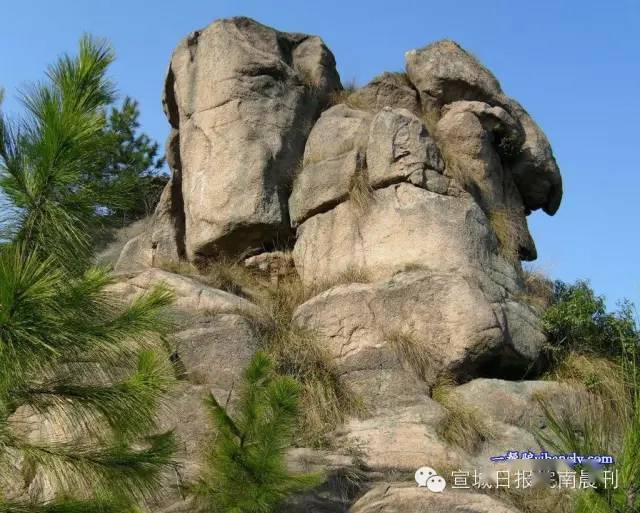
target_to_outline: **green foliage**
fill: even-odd
[[[293,378],[277,376],[270,359],[264,353],[259,352],[253,358],[245,372],[234,417],[210,395],[206,403],[215,424],[216,434],[206,461],[206,469],[201,479],[193,489],[204,510],[220,513],[271,513],[289,495],[306,489],[318,483],[318,475],[292,475],[285,467],[284,452],[290,445],[298,414],[299,386]]]
[[[172,380],[165,355],[158,350],[165,328],[162,311],[171,301],[171,294],[162,288],[153,289],[125,306],[107,291],[112,280],[105,270],[91,267],[91,231],[100,223],[96,206],[109,201],[103,190],[87,177],[108,147],[103,111],[112,100],[114,90],[105,73],[114,56],[106,44],[84,37],[77,57],[64,56],[47,71],[48,80],[32,87],[22,98],[29,115],[19,126],[0,121],[0,186],[12,209],[0,251],[0,512],[127,512],[149,497],[167,466],[174,446],[172,433],[149,435],[156,431],[155,415]],[[38,475],[51,485],[55,498],[27,494],[15,484],[28,483]],[[34,432],[34,421],[47,429]]]
[[[615,464],[610,466],[609,470],[618,472],[619,487],[605,486],[602,473],[592,471],[596,479],[596,490],[583,490],[576,495],[574,511],[578,513],[636,513],[640,507],[640,382],[637,367],[637,354],[625,356],[620,364],[625,377],[623,393],[615,397],[606,397],[590,394],[587,400],[580,401],[577,408],[578,414],[564,415],[558,413],[546,402],[541,399],[540,403],[547,421],[548,433],[539,435],[542,444],[559,453],[571,453],[599,455],[613,455],[616,459]]]
[[[96,174],[87,178],[95,181],[98,187],[102,189],[101,197],[118,198],[118,203],[108,202],[103,206],[106,220],[110,224],[124,224],[150,214],[153,210],[168,179],[161,171],[164,165],[164,158],[158,157],[159,149],[158,144],[154,142],[145,134],[138,133],[140,127],[139,118],[140,112],[137,102],[126,96],[120,108],[112,107],[106,122],[105,132],[107,136],[108,149],[104,154],[105,162],[94,170]]]
[[[104,108],[113,100],[114,90],[112,83],[106,79],[106,69],[115,57],[108,46],[85,37],[81,41],[78,57],[63,56],[47,70],[48,80],[35,85],[21,96],[29,117],[17,124],[12,124],[3,119],[0,123],[0,158],[2,165],[0,186],[13,207],[8,222],[12,229],[12,238],[25,244],[27,250],[42,251],[56,256],[61,266],[73,263],[86,264],[90,255],[90,241],[89,230],[100,218],[95,206],[103,201],[93,183],[84,179],[88,171],[100,161],[106,146]]]
[[[433,399],[442,405],[446,409],[447,414],[440,428],[440,435],[452,445],[460,447],[471,454],[476,453],[483,442],[495,438],[496,434],[493,427],[481,411],[464,403],[456,394],[455,390],[456,382],[448,376],[442,376],[432,389],[431,394]]]
[[[607,312],[604,298],[595,294],[588,282],[580,281],[570,285],[557,281],[554,287],[554,298],[551,306],[544,314],[543,323],[550,340],[552,350],[563,355],[572,350],[582,353],[592,353],[601,355],[618,356],[637,345],[640,339],[635,322],[633,305],[624,301],[617,312]]]
[[[106,77],[106,70],[115,57],[108,44],[86,38],[81,39],[78,57],[64,56],[47,70],[47,80],[36,84],[22,92],[21,99],[27,113],[26,119],[11,122],[0,118],[0,158],[3,164],[0,186],[10,203],[9,215],[0,225],[7,237],[27,238],[37,244],[60,253],[63,261],[67,259],[66,250],[88,255],[92,241],[101,227],[129,222],[150,213],[168,179],[159,173],[164,164],[164,158],[158,158],[158,146],[144,134],[139,134],[139,110],[136,102],[126,97],[120,109],[113,107],[107,116],[107,112],[115,97],[114,85]],[[63,246],[65,241],[73,241],[72,248]],[[21,233],[15,233],[15,226],[21,226]]]
[[[640,346],[639,330],[633,314],[633,305],[627,302],[623,303],[618,312],[607,312],[603,298],[596,295],[586,282],[579,282],[574,285],[556,284],[555,301],[544,317],[545,325],[554,342],[561,348],[554,362],[557,367],[556,377],[579,383],[585,386],[588,395],[577,401],[570,413],[557,413],[543,397],[539,401],[547,420],[548,432],[539,434],[540,441],[548,448],[557,452],[599,455],[613,455],[617,462],[609,469],[619,472],[619,488],[605,487],[601,474],[595,473],[597,489],[583,491],[575,496],[574,511],[578,513],[634,513],[640,511]]]

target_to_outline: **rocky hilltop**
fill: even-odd
[[[438,41],[406,53],[406,72],[381,74],[362,88],[342,88],[333,54],[317,36],[277,31],[246,18],[223,19],[190,34],[175,48],[167,72],[162,101],[171,131],[165,148],[172,175],[155,212],[139,235],[126,244],[116,264],[122,280],[113,290],[126,298],[163,280],[177,292],[176,310],[186,319],[176,337],[176,355],[186,370],[168,425],[181,437],[182,465],[166,486],[195,477],[208,425],[201,407],[201,395],[210,389],[224,400],[252,353],[266,341],[255,320],[262,316],[260,297],[294,281],[304,293],[281,329],[307,334],[337,380],[336,394],[348,392],[358,407],[342,408],[312,445],[302,438],[290,455],[292,468],[324,470],[328,479],[318,490],[291,501],[290,511],[374,513],[421,511],[515,512],[514,507],[487,495],[467,490],[432,494],[416,487],[412,474],[419,467],[489,469],[489,457],[513,449],[538,449],[533,432],[544,425],[536,394],[545,394],[552,400],[567,394],[563,384],[537,380],[544,340],[536,309],[530,304],[520,261],[536,259],[536,247],[527,226],[527,216],[540,208],[551,216],[558,210],[563,192],[560,174],[547,138],[523,107],[503,92],[495,76],[454,41]],[[260,287],[209,285],[197,276],[224,260],[263,277]],[[482,428],[461,422],[472,434],[455,440],[453,410],[482,418]],[[171,491],[163,508],[172,511],[191,511],[178,492]]]

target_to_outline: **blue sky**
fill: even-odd
[[[588,277],[597,291],[606,295],[611,306],[625,296],[640,304],[640,273],[637,262],[640,251],[640,167],[638,163],[640,106],[640,4],[637,0],[592,1],[481,1],[349,1],[179,0],[111,0],[105,3],[94,0],[0,0],[0,85],[6,89],[5,111],[20,112],[14,95],[21,85],[40,78],[44,67],[64,51],[74,51],[78,37],[85,31],[111,39],[119,58],[111,70],[121,93],[135,97],[141,104],[143,129],[162,142],[169,130],[159,105],[162,79],[172,49],[184,35],[220,17],[246,15],[282,30],[320,34],[335,54],[343,82],[353,79],[362,84],[384,70],[402,70],[404,52],[442,38],[453,38],[469,50],[495,73],[506,92],[524,105],[549,136],[563,174],[566,197],[554,218],[537,211],[528,219],[540,253],[537,265],[554,277],[569,281]]]

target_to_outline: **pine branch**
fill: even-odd
[[[298,411],[298,386],[294,379],[276,376],[271,362],[265,354],[257,352],[246,370],[237,406],[237,421],[210,396],[207,400],[217,431],[213,446],[207,457],[207,464],[201,480],[191,487],[191,491],[205,508],[212,508],[217,512],[254,513],[270,513],[289,495],[316,485],[319,481],[319,476],[311,474],[293,475],[288,472],[284,460],[284,452],[291,442],[291,435]]]
[[[29,405],[43,416],[55,418],[60,423],[65,422],[89,434],[104,434],[104,429],[108,426],[116,436],[123,440],[132,440],[155,428],[156,413],[173,381],[167,359],[152,352],[140,353],[136,371],[119,382],[108,384],[78,384],[78,371],[88,373],[87,378],[97,378],[93,367],[74,366],[74,374],[68,374],[56,380],[49,380],[22,391],[17,399],[22,405]]]
[[[136,509],[128,505],[116,501],[103,499],[104,500],[96,499],[92,500],[72,501],[56,501],[42,504],[28,502],[6,501],[0,500],[0,513],[123,513],[134,512]]]
[[[135,450],[119,443],[91,445],[76,442],[39,444],[31,443],[16,439],[12,440],[11,445],[20,451],[27,460],[45,469],[63,493],[71,497],[88,498],[92,496],[114,497],[120,500],[147,500],[153,496],[153,491],[158,485],[163,472],[172,466],[171,456],[175,448],[175,440],[173,431],[145,438],[145,448]]]
[[[209,393],[205,400],[205,405],[209,411],[210,414],[218,429],[227,430],[232,434],[240,439],[242,438],[242,434],[225,409],[217,401],[212,393]]]

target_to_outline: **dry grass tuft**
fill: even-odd
[[[362,213],[366,212],[374,201],[373,190],[369,182],[368,174],[366,168],[364,168],[355,173],[352,178],[349,189],[349,199],[351,204],[358,212]]]
[[[630,385],[624,371],[619,364],[612,360],[601,356],[571,352],[550,372],[543,378],[581,386],[603,401],[612,416],[619,418],[629,417],[633,407],[628,391]],[[629,397],[629,401],[624,399]]]
[[[200,269],[199,279],[208,285],[240,296],[251,296],[256,290],[264,286],[256,273],[246,267],[240,262],[225,258],[219,258],[205,264]]]
[[[160,263],[157,267],[170,272],[193,278],[208,286],[240,296],[247,297],[255,293],[256,289],[264,287],[258,275],[237,261],[228,258],[222,257],[215,260],[208,261],[198,266],[183,260],[178,262],[172,261]]]
[[[412,88],[410,89],[415,89],[415,87],[409,78],[408,74],[403,71],[398,71],[394,72],[388,72],[394,79],[397,85]]]
[[[517,297],[530,306],[540,314],[547,310],[552,304],[554,296],[554,288],[553,281],[546,276],[542,271],[531,268],[524,268],[521,274],[524,286],[524,291]]]
[[[162,260],[154,263],[155,267],[172,273],[181,275],[186,276],[190,276],[193,274],[197,274],[198,270],[193,264],[184,260],[175,261],[173,260]]]
[[[434,377],[435,371],[427,355],[427,352],[421,343],[411,334],[403,332],[390,332],[385,334],[385,339],[389,341],[393,347],[398,357],[402,363],[410,368],[420,380],[427,382]]]
[[[345,84],[344,83],[343,89],[335,91],[330,95],[329,101],[331,106],[334,106],[343,103],[348,105],[348,102],[351,95],[357,91],[357,88],[355,79],[353,79]]]
[[[334,429],[350,414],[358,414],[361,409],[361,403],[348,388],[341,383],[330,354],[320,345],[316,334],[292,324],[293,314],[298,306],[329,287],[329,282],[306,287],[297,276],[289,276],[273,286],[263,290],[261,294],[255,298],[262,312],[260,318],[252,319],[261,338],[265,349],[275,361],[279,372],[293,377],[299,381],[302,387],[301,398],[301,407],[305,414],[300,418],[297,440],[302,445],[319,447],[325,444],[327,433]],[[340,278],[342,280],[352,279],[359,276],[354,273]],[[332,284],[338,284],[333,279]]]
[[[434,134],[436,131],[436,127],[441,117],[440,110],[435,108],[428,109],[423,106],[422,111],[421,119],[430,134]],[[458,177],[454,176],[456,178]]]
[[[470,453],[476,453],[483,441],[495,438],[496,434],[488,422],[478,410],[464,404],[456,397],[455,390],[456,382],[450,376],[442,376],[439,381],[432,389],[432,398],[443,406],[448,412],[446,419],[440,429],[440,435],[449,443],[457,446]]]
[[[301,408],[305,415],[301,416],[296,440],[303,446],[322,446],[326,441],[326,435],[344,420],[347,415],[360,413],[362,406],[358,398],[341,383],[330,354],[320,346],[316,334],[292,324],[292,318],[297,307],[311,298],[332,287],[340,284],[371,281],[366,273],[359,270],[349,270],[332,279],[309,285],[304,285],[297,274],[285,276],[276,283],[261,279],[259,274],[232,260],[218,259],[198,268],[186,262],[165,264],[164,269],[198,279],[209,286],[247,297],[259,306],[259,313],[250,319],[261,339],[264,348],[273,359],[280,373],[294,377],[301,383]]]
[[[351,267],[331,278],[319,281],[310,286],[308,290],[311,295],[308,297],[313,297],[336,286],[341,285],[357,283],[364,284],[373,282],[373,278],[369,272],[361,268]]]
[[[357,110],[371,111],[375,110],[375,106],[370,104],[370,100],[367,100],[364,95],[360,94],[354,79],[344,86],[343,90],[335,91],[330,95],[329,102],[330,106],[334,106],[340,104],[344,104],[350,108]]]
[[[498,240],[499,250],[504,258],[513,263],[520,263],[519,247],[522,247],[524,234],[522,233],[520,224],[515,220],[518,219],[519,213],[511,209],[503,208],[500,208],[489,211],[488,216],[490,226]]]

